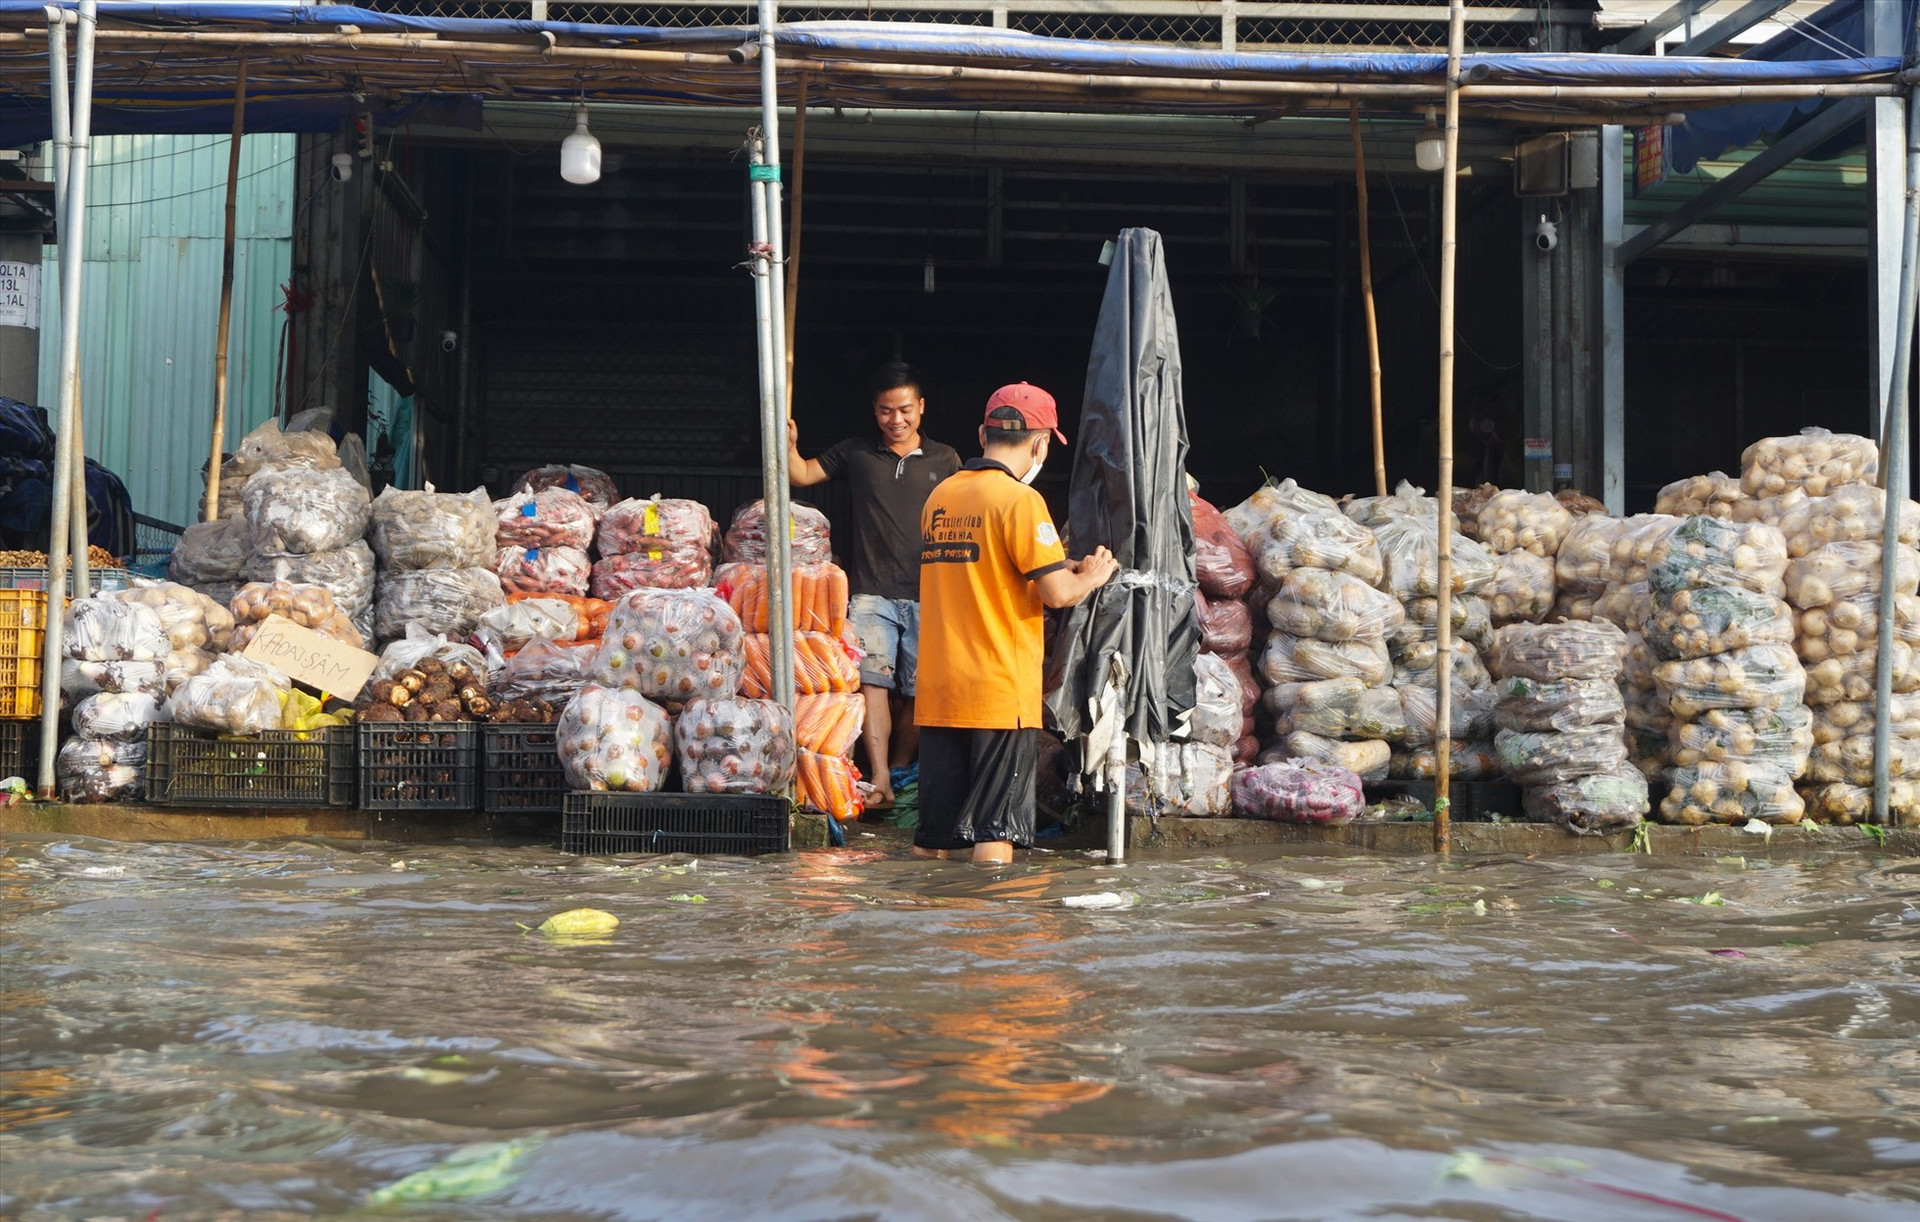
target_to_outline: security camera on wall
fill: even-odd
[[[343,152],[333,154],[330,159],[330,175],[335,182],[344,183],[352,180],[354,169],[354,159],[352,154]]]
[[[1537,222],[1534,233],[1535,246],[1542,252],[1551,252],[1558,246],[1558,225],[1543,214]]]

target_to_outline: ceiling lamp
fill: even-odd
[[[1434,108],[1428,107],[1426,114],[1426,122],[1417,135],[1414,147],[1415,160],[1419,169],[1430,172],[1443,171],[1445,163],[1445,145],[1444,136],[1437,124]]]
[[[585,185],[597,182],[601,175],[602,152],[600,142],[588,129],[588,109],[583,103],[575,109],[576,128],[560,144],[560,172],[563,179],[569,183]]]

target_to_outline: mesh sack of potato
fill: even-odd
[[[1455,739],[1449,745],[1448,773],[1454,779],[1466,781],[1497,780],[1502,775],[1498,753],[1490,741],[1472,741]],[[1414,780],[1433,780],[1439,775],[1437,744],[1428,743],[1395,749],[1389,764],[1389,776],[1395,779]]]
[[[781,793],[792,783],[796,762],[792,712],[774,701],[723,698],[690,700],[673,725],[674,740],[684,789],[690,793]]]
[[[1774,765],[1795,779],[1803,774],[1813,747],[1812,715],[1805,706],[1796,705],[1778,709],[1719,709],[1709,711],[1698,718],[1673,726],[1671,758],[1676,765],[1690,765],[1708,761],[1756,760]]]
[[[1499,681],[1493,689],[1498,695],[1493,717],[1498,728],[1519,731],[1570,731],[1596,725],[1624,725],[1624,704],[1619,685],[1606,679],[1545,681],[1516,677]]]
[[[1617,771],[1627,765],[1624,731],[1619,722],[1585,726],[1571,731],[1529,731],[1500,729],[1493,739],[1503,770],[1510,779],[1521,786],[1550,785],[1581,776]]]
[[[464,568],[456,569],[429,569],[381,573],[377,582],[374,621],[375,637],[382,641],[404,636],[410,626],[458,638],[469,636],[486,610],[502,605],[506,599],[498,578],[487,568]]]
[[[236,735],[249,735],[282,728],[287,694],[291,692],[291,681],[277,670],[234,655],[218,659],[205,671],[183,682],[170,698],[167,708],[167,719],[182,726]]]
[[[1232,777],[1233,809],[1240,817],[1285,822],[1324,824],[1345,824],[1362,814],[1366,806],[1361,777],[1349,769],[1315,760],[1299,759],[1238,770]]]
[[[667,711],[635,690],[587,685],[570,700],[556,724],[557,749],[569,789],[622,792],[655,792],[663,787],[673,760],[671,723]]]
[[[1398,688],[1414,686],[1434,688],[1439,682],[1438,664],[1440,653],[1437,641],[1418,640],[1404,643],[1396,649],[1390,641],[1390,649],[1394,662],[1391,685]],[[1478,650],[1471,641],[1456,640],[1449,643],[1448,652],[1451,658],[1450,682],[1473,688],[1481,688],[1491,683],[1491,677]]]
[[[1437,518],[1402,518],[1393,519],[1373,530],[1385,576],[1381,586],[1402,600],[1439,595],[1439,546]],[[1481,544],[1456,533],[1451,542],[1452,559],[1451,584],[1453,594],[1477,594],[1494,579],[1496,565],[1493,557]]]
[[[100,598],[149,607],[157,615],[167,636],[170,650],[200,649],[218,652],[229,648],[236,620],[227,607],[191,588],[174,582],[162,582],[102,594]]]
[[[1710,761],[1673,768],[1669,774],[1671,786],[1658,808],[1659,822],[1693,826],[1719,823],[1740,826],[1753,819],[1775,824],[1799,823],[1806,808],[1788,773],[1767,763],[1747,761]]]
[[[1402,479],[1392,495],[1355,498],[1347,502],[1341,509],[1349,518],[1362,525],[1371,528],[1401,517],[1437,519],[1439,508],[1437,499],[1426,495],[1426,491]]]
[[[1129,814],[1157,816],[1214,817],[1232,813],[1232,753],[1218,746],[1196,743],[1142,743],[1142,760],[1126,767],[1125,802]]]
[[[1651,807],[1647,778],[1631,765],[1607,772],[1584,775],[1546,785],[1527,787],[1522,794],[1522,811],[1529,822],[1562,825],[1579,835],[1597,835],[1637,826]]]
[[[1664,661],[1702,657],[1763,644],[1791,645],[1795,639],[1796,617],[1785,600],[1739,587],[1713,587],[1709,588],[1685,588],[1652,597],[1652,613],[1645,622],[1644,638],[1657,657]]]
[[[1804,776],[1811,783],[1841,782],[1869,787],[1873,781],[1875,754],[1873,736],[1869,733],[1818,744],[1810,750]],[[1890,777],[1906,780],[1920,780],[1920,738],[1894,737],[1889,742],[1886,758]]]
[[[244,573],[247,580],[266,582],[280,581],[323,586],[332,593],[336,606],[351,618],[365,640],[372,641],[372,617],[376,585],[376,562],[371,548],[362,540],[356,540],[345,547],[329,551],[289,556],[268,556],[257,553],[250,554]]]
[[[244,520],[239,518],[223,518],[218,520],[198,522],[185,528],[170,554],[168,574],[175,581],[194,588],[237,580],[242,572],[250,549],[250,532]]]
[[[1877,603],[1858,598],[1802,610],[1796,617],[1796,649],[1805,664],[1811,667],[1833,658],[1862,653],[1873,654],[1877,649],[1880,620]],[[1910,648],[1920,645],[1920,596],[1895,594],[1894,641]]]
[[[1555,556],[1562,539],[1571,525],[1572,516],[1551,493],[1530,493],[1519,490],[1503,490],[1488,499],[1479,512],[1477,537],[1489,551],[1499,555],[1521,549],[1543,558]]]
[[[1554,558],[1536,556],[1527,551],[1512,551],[1497,558],[1493,579],[1480,591],[1488,606],[1490,621],[1493,626],[1522,622],[1539,622],[1552,611],[1557,592]]]
[[[1486,599],[1477,595],[1461,594],[1449,599],[1449,616],[1452,637],[1477,642],[1482,641],[1492,630],[1490,605]],[[1389,634],[1411,639],[1401,629],[1411,630],[1422,639],[1434,639],[1437,635],[1440,604],[1438,598],[1413,598],[1405,601],[1406,624]]]
[[[1749,446],[1742,454],[1742,491],[1753,497],[1774,497],[1795,488],[1803,489],[1811,496],[1822,497],[1845,485],[1871,483],[1878,470],[1878,447],[1870,438],[1850,434],[1838,434],[1818,427],[1804,429],[1796,436],[1763,438]]]
[[[1399,601],[1349,573],[1316,568],[1296,568],[1288,572],[1267,606],[1268,621],[1276,631],[1327,641],[1382,641],[1389,630],[1405,620],[1405,611]]]
[[[1469,688],[1455,682],[1449,706],[1450,738],[1460,742],[1490,740],[1495,730],[1494,711],[1497,701],[1497,688],[1493,686]],[[1393,689],[1401,700],[1401,716],[1405,726],[1403,741],[1410,746],[1431,745],[1437,738],[1438,692],[1436,687],[1409,686]]]
[[[1322,512],[1340,512],[1340,506],[1335,499],[1302,487],[1289,478],[1276,483],[1270,481],[1258,489],[1243,502],[1223,512],[1222,516],[1230,527],[1239,535],[1250,553],[1257,554],[1256,540],[1267,538],[1267,528],[1276,518],[1295,513]]]
[[[1799,790],[1805,803],[1807,816],[1818,821],[1846,825],[1873,823],[1873,789],[1869,786],[1859,786],[1842,783],[1801,785]],[[1920,827],[1920,784],[1909,780],[1889,782],[1889,825],[1900,827]]]
[[[1661,662],[1653,669],[1657,692],[1679,722],[1691,721],[1714,709],[1742,708],[1777,709],[1802,703],[1809,677],[1791,647],[1770,643],[1701,658]]]
[[[1777,528],[1761,523],[1737,523],[1725,519],[1697,516],[1683,520],[1650,548],[1646,579],[1655,597],[1683,588],[1738,587],[1779,598],[1784,594],[1784,577],[1788,562],[1784,537]]]
[[[323,471],[293,470],[264,470],[249,480],[243,497],[253,552],[268,556],[307,554],[344,548],[367,532],[371,501],[367,490],[342,468]]]
[[[1877,545],[1883,539],[1885,490],[1869,485],[1848,485],[1822,497],[1794,493],[1774,499],[1777,511],[1762,520],[1772,522],[1785,536],[1789,558],[1800,558],[1825,545],[1843,542],[1871,542]],[[1900,503],[1897,525],[1897,542],[1910,547],[1920,545],[1920,504],[1908,499]]]
[[[1296,637],[1283,633],[1273,633],[1268,639],[1260,660],[1260,671],[1269,684],[1284,684],[1353,676],[1369,687],[1385,686],[1392,673],[1392,662],[1384,643],[1366,641],[1324,642]]]
[[[1378,740],[1343,740],[1297,730],[1286,735],[1275,744],[1287,760],[1311,760],[1347,769],[1369,783],[1387,779],[1392,750],[1388,743]]]
[[[1738,479],[1717,470],[1706,474],[1683,478],[1664,486],[1657,495],[1654,510],[1655,514],[1682,517],[1699,515],[1730,519],[1736,517],[1735,506],[1746,498]]]
[[[349,618],[338,607],[330,591],[326,587],[280,581],[269,583],[249,583],[241,587],[231,602],[232,619],[240,626],[234,632],[231,647],[235,653],[244,651],[260,624],[275,615],[355,648],[362,648],[364,643]]]
[[[609,688],[631,688],[655,700],[679,702],[697,698],[729,698],[738,693],[744,659],[742,625],[732,608],[711,592],[696,590],[639,590],[622,598],[611,613],[601,646],[591,664],[594,683]]]
[[[160,661],[171,651],[171,645],[166,627],[157,611],[152,606],[100,597],[73,601],[67,608],[63,645],[66,658],[94,662],[125,661]]]
[[[371,503],[367,538],[383,569],[397,572],[436,568],[470,568],[491,566],[497,551],[495,511],[483,488],[466,493],[442,493],[431,490],[403,490],[389,486]]]
[[[1557,624],[1515,624],[1494,631],[1490,641],[1489,657],[1493,672],[1503,678],[1525,678],[1542,681],[1577,679],[1617,680],[1626,645],[1625,635],[1611,623],[1574,622]]]
[[[1878,542],[1859,541],[1828,544],[1792,561],[1786,568],[1784,583],[1786,600],[1801,610],[1856,599],[1877,604],[1882,576],[1881,549]],[[1920,589],[1920,551],[1903,545],[1896,547],[1895,593],[1913,594]]]
[[[496,543],[497,547],[518,546],[530,549],[568,547],[585,551],[593,545],[599,515],[588,501],[577,493],[560,486],[533,491],[516,492],[491,504],[496,523]]]
[[[1378,584],[1382,573],[1380,552],[1373,533],[1333,509],[1301,513],[1288,513],[1270,520],[1263,533],[1248,543],[1264,587],[1276,590],[1293,569],[1304,568],[1344,572],[1370,587]]]
[[[1573,520],[1565,533],[1555,554],[1556,584],[1563,594],[1597,596],[1613,578],[1613,544],[1626,526],[1626,519],[1593,515]]]
[[[1869,699],[1860,701],[1839,701],[1811,707],[1811,733],[1815,743],[1826,743],[1857,735],[1872,735],[1874,726],[1876,703]],[[1889,709],[1893,735],[1899,737],[1920,738],[1920,693],[1897,693],[1889,697]]]

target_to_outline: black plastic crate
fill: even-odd
[[[484,810],[489,813],[561,813],[568,789],[557,750],[557,728],[554,724],[528,723],[503,723],[484,726],[484,765],[483,778]]]
[[[351,727],[333,727],[312,731],[271,731],[244,737],[219,737],[166,723],[149,726],[146,793],[148,803],[167,806],[314,807],[350,807],[354,799],[354,741]]]
[[[579,854],[651,854],[684,853],[705,856],[750,856],[786,852],[790,846],[790,807],[785,797],[760,795],[577,792],[566,795],[562,820],[562,852]]]
[[[28,780],[31,787],[37,774],[41,736],[41,724],[38,718],[27,720],[0,720],[0,778],[18,776]]]
[[[480,726],[472,723],[384,723],[359,724],[359,809],[374,811],[474,811],[480,807]]]
[[[1523,819],[1520,787],[1508,781],[1463,781],[1456,778],[1450,786],[1450,819],[1464,822],[1489,822],[1496,817],[1513,820]],[[1365,790],[1368,801],[1374,803],[1390,798],[1411,798],[1431,810],[1437,796],[1437,786],[1432,780],[1390,780],[1366,784]]]

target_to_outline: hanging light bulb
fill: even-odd
[[[601,144],[588,130],[588,109],[583,103],[575,109],[576,128],[562,142],[560,152],[560,172],[563,179],[570,183],[585,185],[597,182],[601,175]]]
[[[1426,113],[1426,120],[1416,137],[1414,148],[1415,160],[1419,169],[1430,172],[1439,172],[1445,168],[1445,142],[1443,133],[1437,124],[1435,110],[1430,106]]]

